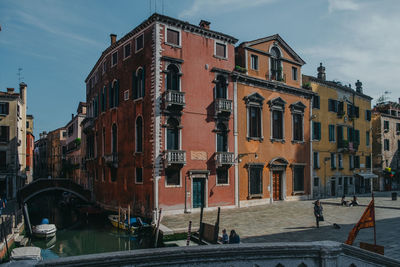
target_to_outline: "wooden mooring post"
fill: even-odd
[[[190,244],[191,235],[191,231],[192,221],[189,221],[188,231],[187,238],[186,246],[189,246]]]

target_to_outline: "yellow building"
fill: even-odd
[[[326,80],[325,68],[321,64],[318,68],[318,77],[303,75],[303,86],[318,94],[312,101],[312,136],[313,166],[313,197],[352,195],[360,193],[370,192],[372,179],[377,177],[371,171],[372,148],[371,129],[371,97],[363,94],[361,82],[357,81],[355,90],[351,88],[351,85],[345,86],[337,82]]]

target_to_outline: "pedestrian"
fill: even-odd
[[[1,217],[2,213],[4,203],[2,198],[0,196],[0,215]]]
[[[314,213],[316,220],[316,224],[317,226],[315,227],[319,228],[319,223],[320,221],[324,221],[323,213],[321,212],[323,212],[323,208],[319,200],[316,200],[314,204]]]
[[[222,238],[221,240],[223,244],[228,244],[229,240],[229,238],[227,234],[226,229],[223,229],[222,232]]]
[[[359,204],[356,196],[354,194],[353,199],[350,204],[350,206],[358,206]]]
[[[230,233],[229,240],[229,244],[236,244],[240,243],[240,239],[239,235],[235,232],[236,231],[232,229]]]
[[[349,201],[345,200],[345,195],[343,195],[341,201],[341,205],[344,206],[348,206],[349,205]]]

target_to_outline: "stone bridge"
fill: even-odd
[[[25,186],[18,191],[18,200],[21,205],[26,202],[33,197],[43,192],[50,191],[59,190],[69,192],[86,202],[91,202],[91,192],[85,189],[80,185],[76,183],[70,179],[62,178],[54,178],[48,179],[44,178],[40,178]]]

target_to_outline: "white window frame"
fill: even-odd
[[[116,50],[112,52],[111,55],[111,67],[113,67],[117,65],[118,63],[118,50]],[[115,63],[113,62],[114,58],[114,54],[116,54],[116,61]]]
[[[131,58],[132,52],[132,45],[130,41],[124,45],[123,48],[123,60],[125,60],[129,58],[130,56]],[[125,48],[129,45],[130,47],[130,52],[129,56],[126,56],[126,50]]]
[[[250,55],[251,63],[251,69],[254,70],[259,70],[259,62],[258,58],[259,59],[258,55],[252,54]],[[255,68],[255,64],[254,64],[256,61],[257,65],[256,63],[257,67],[258,68]],[[255,61],[253,60],[256,59]]]
[[[216,186],[229,186],[230,184],[230,182],[229,169],[226,169],[227,173],[227,183],[218,183],[218,173],[216,170]]]
[[[217,41],[215,39],[214,44],[214,57],[221,59],[223,59],[227,60],[228,58],[228,46],[227,42]],[[225,57],[220,56],[216,55],[216,48],[217,44],[224,45],[225,47]]]
[[[174,47],[181,48],[182,46],[182,34],[180,29],[175,27],[170,26],[166,26],[165,29],[164,36],[165,44]],[[174,31],[178,32],[179,34],[179,43],[178,45],[171,43],[170,43],[167,41],[168,29]]]
[[[142,50],[144,49],[144,41],[145,43],[144,36],[144,32],[143,32],[139,34],[138,34],[136,38],[135,39],[135,53],[137,53]],[[138,49],[137,48],[138,39],[142,36],[143,36],[142,40],[143,44],[142,48]]]

